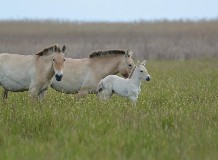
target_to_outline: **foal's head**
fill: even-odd
[[[141,63],[137,62],[136,68],[135,69],[137,73],[136,73],[139,77],[140,75],[140,79],[143,79],[147,81],[150,81],[151,78],[146,68],[145,69],[145,65],[146,61],[145,60]]]
[[[130,73],[131,73],[131,71],[134,67],[134,62],[131,57],[133,53],[133,52],[128,50],[127,52],[126,50],[126,52],[123,59],[121,61],[118,67],[118,71],[123,77],[128,78]]]
[[[55,73],[55,77],[57,81],[61,81],[62,77],[63,77],[63,73],[64,65],[65,57],[64,53],[66,49],[65,45],[61,48],[57,48],[53,57],[53,62],[52,62]]]

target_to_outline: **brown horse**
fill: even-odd
[[[89,58],[77,59],[66,58],[65,66],[64,73],[65,71],[65,76],[64,76],[62,81],[60,82],[55,81],[57,80],[53,80],[51,87],[56,90],[60,92],[63,92],[68,94],[73,93],[81,93],[85,94],[90,93],[96,93],[96,89],[98,84],[100,80],[107,76],[107,75],[120,73],[120,74],[126,78],[130,75],[129,74],[133,68],[134,67],[134,63],[131,57],[133,53],[132,51],[114,50],[110,50],[108,51],[100,51],[90,54]]]
[[[16,92],[20,92],[29,90],[30,95],[34,98],[41,100],[44,96],[45,92],[52,82],[54,74],[57,81],[61,81],[63,75],[63,71],[65,58],[64,53],[66,48],[64,45],[61,49],[59,45],[53,45],[53,46],[46,48],[38,53],[34,55],[24,55],[4,53],[0,54],[0,84],[4,89],[3,97],[7,99],[8,91]]]

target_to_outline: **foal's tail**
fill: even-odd
[[[104,86],[103,85],[103,81],[101,80],[98,85],[97,88],[97,92],[99,92],[103,91]]]

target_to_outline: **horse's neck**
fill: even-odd
[[[38,73],[40,73],[40,77],[47,78],[47,79],[51,79],[54,75],[54,71],[53,67],[52,62],[53,55],[52,54],[50,55],[36,57],[36,64]]]
[[[131,82],[138,86],[140,86],[141,82],[141,79],[136,70],[134,70],[131,77],[130,76],[130,80],[133,81]]]
[[[102,76],[102,78],[108,75],[113,74],[117,74],[118,72],[117,67],[118,69],[118,64],[119,64],[121,59],[118,55],[117,57],[110,57],[100,58],[96,58],[94,62],[93,61],[93,66],[97,73]]]

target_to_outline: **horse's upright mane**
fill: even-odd
[[[109,50],[107,51],[100,51],[92,52],[89,56],[89,58],[99,57],[103,56],[112,55],[125,55],[126,52],[122,50]]]
[[[60,53],[61,52],[61,48],[60,45],[56,44],[57,45],[54,45],[44,49],[41,51],[37,53],[36,54],[36,55],[40,55],[41,56],[46,54],[50,52],[59,52]]]
[[[135,69],[136,69],[136,65],[135,65],[130,74],[128,78],[131,78]]]

